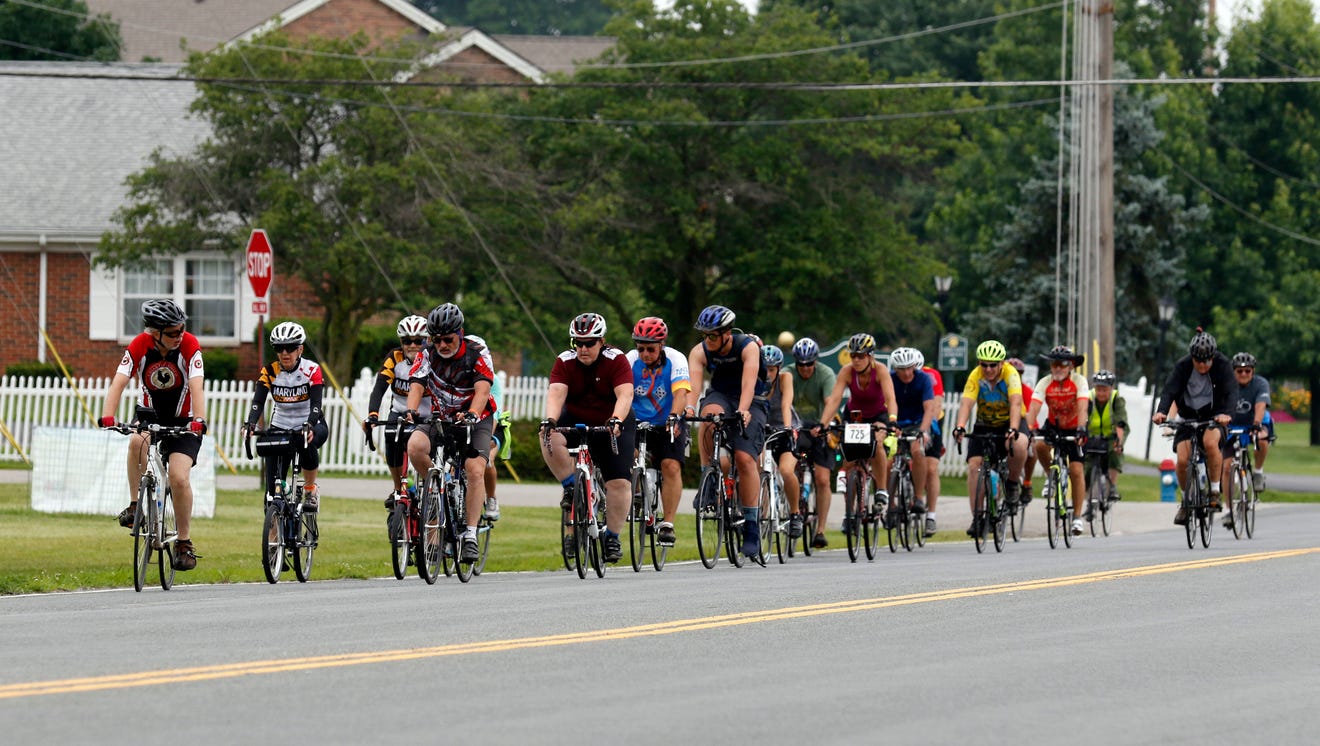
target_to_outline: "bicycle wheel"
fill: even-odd
[[[773,539],[777,534],[775,529],[778,521],[775,511],[775,499],[773,481],[770,474],[763,473],[760,480],[758,533],[760,540],[758,561],[762,566],[766,565],[769,556],[772,550],[771,543]]]
[[[1256,507],[1259,500],[1258,494],[1254,487],[1254,483],[1248,474],[1247,482],[1248,492],[1247,491],[1248,498],[1244,504],[1244,509],[1243,520],[1245,533],[1248,538],[1254,538],[1256,519]]]
[[[136,592],[140,592],[144,586],[152,549],[151,544],[151,526],[149,505],[154,504],[154,490],[148,477],[143,477],[140,483],[132,533],[134,537],[134,552],[133,567],[134,587]]]
[[[663,509],[659,502],[658,485],[654,491],[649,491],[647,497],[648,508],[647,513],[647,519],[652,565],[656,572],[662,571],[667,560],[669,548],[658,543],[658,535],[659,522],[663,515]]]
[[[817,523],[816,508],[814,492],[809,495],[799,497],[799,508],[801,512],[803,524],[803,532],[801,538],[803,555],[810,557],[813,550],[811,543],[815,535]],[[814,479],[814,473],[808,471],[801,477],[805,479]]]
[[[1240,540],[1245,533],[1245,507],[1249,499],[1249,477],[1245,469],[1234,467],[1229,483],[1230,495],[1228,505],[1233,522],[1232,531],[1235,538]]]
[[[597,493],[595,507],[593,514],[596,530],[595,538],[591,543],[591,562],[592,568],[598,578],[603,578],[606,570],[606,564],[603,558],[605,553],[606,509],[606,504],[603,494]],[[602,484],[599,480],[594,484]]]
[[[1184,526],[1185,530],[1188,549],[1194,549],[1196,537],[1196,518],[1197,506],[1200,502],[1199,489],[1195,475],[1188,475],[1187,486],[1184,492],[1183,507],[1185,507],[1187,520]]]
[[[440,475],[434,472],[428,475],[424,491],[418,493],[419,509],[418,526],[419,534],[415,560],[419,577],[429,585],[434,585],[442,570],[444,535],[446,528],[440,502],[444,491]]]
[[[1072,548],[1072,524],[1075,514],[1072,504],[1072,497],[1070,493],[1070,481],[1063,470],[1059,470],[1060,476],[1059,482],[1060,518],[1060,529],[1064,539],[1065,548]]]
[[[1201,543],[1203,548],[1209,547],[1214,524],[1215,514],[1208,506],[1197,512],[1197,522]]]
[[[886,525],[887,542],[891,553],[896,553],[898,545],[902,544],[902,538],[897,525]],[[889,483],[890,495],[899,500],[899,505],[902,505],[901,498],[899,492],[901,488],[899,474],[892,474]]]
[[[263,541],[262,546],[263,570],[269,583],[276,584],[283,569],[284,553],[284,539],[285,535],[280,504],[275,501],[267,502],[263,526]]]
[[[395,504],[388,518],[387,525],[389,538],[391,546],[391,561],[393,573],[396,579],[402,580],[406,576],[408,556],[411,550],[411,539],[408,532],[408,507],[400,500],[396,499]]]
[[[457,477],[451,480],[446,495],[446,521],[449,527],[447,534],[450,551],[452,555],[452,564],[461,583],[469,582],[473,576],[474,561],[463,561],[461,557],[461,549],[466,528],[466,495],[467,489],[465,472],[460,471]],[[481,554],[478,550],[478,560]]]
[[[484,571],[488,558],[489,547],[494,524],[489,521],[484,514],[479,520],[477,537],[479,556],[472,569],[473,574],[478,576]]]
[[[572,520],[574,551],[574,569],[580,579],[585,579],[587,570],[593,561],[589,554],[594,543],[589,534],[589,527],[587,486],[580,473],[574,485],[573,500],[573,513]]]
[[[776,514],[774,536],[776,556],[779,564],[785,564],[787,557],[792,555],[792,540],[788,535],[787,521],[791,520],[782,480],[782,476],[775,474],[773,478],[775,512]]]
[[[845,487],[845,505],[846,519],[850,525],[845,532],[848,554],[850,561],[855,563],[860,553],[861,545],[861,525],[865,516],[866,507],[863,503],[864,497],[864,491],[859,468],[853,468],[848,471]]]
[[[1008,513],[1004,501],[1004,495],[1002,486],[1006,483],[1002,475],[998,483],[1001,487],[989,500],[988,505],[990,505],[989,517],[994,546],[997,553],[1002,552],[1007,538],[1007,531]]]
[[[1104,478],[1098,468],[1093,468],[1088,483],[1086,498],[1087,511],[1084,517],[1088,524],[1089,530],[1092,537],[1097,536],[1096,520],[1103,517],[1097,514],[1102,513],[1101,506],[1104,500],[1105,491]]]
[[[627,518],[629,538],[629,549],[631,565],[634,572],[640,572],[644,561],[644,553],[646,549],[648,528],[646,512],[646,495],[644,475],[642,469],[634,469],[631,477],[632,493],[631,508]]]
[[[316,513],[303,512],[295,517],[295,541],[293,556],[294,572],[299,582],[307,582],[310,578],[314,555],[318,543],[319,535],[317,517]]]
[[[695,530],[699,553],[703,566],[709,569],[714,567],[718,559],[724,532],[724,515],[722,507],[722,490],[718,473],[713,470],[702,475],[697,494],[697,512],[695,524]]]
[[[876,488],[874,480],[868,477],[862,484],[862,499],[865,504],[870,506],[863,515],[861,519],[862,541],[868,561],[873,561],[877,556],[879,544],[879,536],[882,528],[881,523],[881,518],[883,511],[875,511],[874,506]],[[904,535],[902,541],[907,542]]]
[[[991,498],[988,471],[983,464],[978,473],[976,488],[976,504],[973,510],[973,533],[974,545],[978,553],[982,553],[984,549],[987,526],[987,508]]]
[[[162,505],[158,535],[158,540],[160,547],[157,557],[159,566],[159,577],[162,590],[171,590],[175,577],[175,571],[173,560],[177,530],[171,491],[167,484]]]
[[[744,563],[744,558],[741,552],[743,535],[747,528],[740,520],[745,520],[735,483],[733,493],[725,495],[725,509],[727,513],[725,520],[725,539],[726,555],[730,563],[736,568],[741,568]]]
[[[1058,494],[1059,484],[1059,475],[1057,469],[1051,467],[1048,473],[1043,495],[1047,514],[1046,523],[1048,543],[1051,548],[1056,548],[1060,538],[1059,533],[1060,526]]]
[[[905,467],[897,485],[897,494],[891,488],[891,495],[894,495],[898,509],[894,521],[898,526],[902,546],[909,552],[913,550],[914,538],[911,518],[917,514],[913,511],[914,504],[913,491],[910,472]]]

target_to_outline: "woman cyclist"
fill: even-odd
[[[842,401],[843,389],[848,388],[850,395],[849,406],[850,416],[845,421],[853,422],[897,424],[897,409],[891,405],[896,401],[889,368],[874,357],[875,341],[872,335],[865,333],[853,334],[848,343],[850,365],[842,368],[836,379],[835,385],[822,411],[822,422],[828,422],[835,415]],[[878,485],[885,484],[888,471],[888,455],[885,448],[877,447],[871,461],[873,474],[877,481],[876,503],[880,506],[888,506],[888,490]],[[848,533],[851,527],[845,517],[844,533]]]

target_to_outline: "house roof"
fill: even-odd
[[[179,65],[118,63],[113,65],[63,62],[0,62],[0,100],[11,102],[9,125],[0,139],[0,159],[7,177],[0,181],[0,241],[34,242],[44,234],[48,240],[94,240],[111,227],[111,215],[125,203],[125,178],[147,166],[147,157],[158,148],[167,156],[185,156],[210,133],[208,124],[189,115],[188,108],[198,92],[192,83],[166,80],[178,72]],[[159,76],[160,80],[119,80],[23,76],[14,73],[73,75],[81,72],[98,75],[130,74]]]
[[[528,61],[546,73],[571,73],[583,62],[594,59],[616,44],[615,37],[599,36],[564,36],[508,35],[491,35],[492,39]]]

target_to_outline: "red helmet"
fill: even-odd
[[[658,317],[646,317],[641,319],[635,324],[632,334],[634,340],[640,342],[663,342],[667,338],[668,330],[664,321]]]

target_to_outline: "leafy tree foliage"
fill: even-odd
[[[111,20],[107,13],[87,19],[88,9],[83,0],[40,0],[47,9],[14,3],[0,3],[0,41],[0,60],[47,60],[88,59],[103,62],[120,60],[122,45],[118,23]]]
[[[612,13],[607,0],[411,0],[415,5],[448,25],[477,27],[489,33],[509,34],[564,35],[596,35],[602,30]]]

